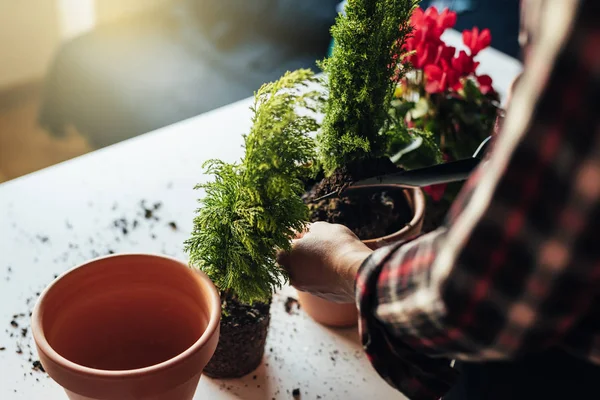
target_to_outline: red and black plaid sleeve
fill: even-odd
[[[357,300],[361,314],[360,329],[364,347],[375,368],[390,383],[412,399],[438,399],[450,388],[456,375],[450,364],[451,359],[476,360],[509,359],[530,351],[559,346],[600,364],[600,327],[595,316],[600,315],[600,244],[600,116],[596,109],[600,104],[600,10],[593,0],[556,2],[543,9],[539,26],[525,68],[491,155],[467,183],[450,213],[448,225],[411,241],[378,250],[362,265],[357,280]]]

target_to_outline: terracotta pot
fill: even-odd
[[[270,318],[270,301],[268,304],[258,303],[252,306],[238,304],[234,311],[228,310],[231,314],[227,316],[223,316],[221,320],[219,344],[213,356],[203,372],[207,376],[221,379],[242,377],[254,371],[261,363],[264,353]],[[239,318],[240,311],[246,314]]]
[[[298,300],[303,310],[316,321],[324,325],[334,327],[350,327],[356,325],[358,321],[358,312],[355,303],[337,303],[331,302],[305,292],[298,291]],[[384,237],[376,238],[362,241],[373,250],[398,241],[416,236],[421,232],[425,211],[425,197],[421,189],[405,189],[404,191],[407,201],[413,212],[413,216],[410,222],[400,230]],[[397,185],[386,185],[392,189],[398,189],[402,187]]]
[[[184,263],[167,257],[148,255],[125,254],[101,258],[88,262],[69,271],[50,284],[40,296],[32,315],[32,330],[42,365],[50,376],[65,389],[71,400],[109,399],[188,400],[193,398],[202,371],[214,353],[218,340],[221,309],[218,292],[206,275],[191,269]]]

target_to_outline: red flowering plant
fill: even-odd
[[[412,36],[405,40],[399,60],[399,77],[390,113],[389,135],[391,136],[389,154],[407,169],[421,167],[447,161],[470,157],[484,138],[490,135],[493,129],[498,111],[498,97],[490,77],[477,72],[478,67],[477,54],[491,44],[491,34],[489,30],[476,28],[462,32],[462,38],[467,50],[459,50],[448,45],[440,38],[444,32],[456,24],[457,14],[447,9],[440,12],[433,6],[425,10],[416,7],[411,18]],[[448,204],[455,197],[457,190],[446,190],[445,186],[425,188],[434,203],[446,198]],[[412,147],[417,150],[406,151]]]

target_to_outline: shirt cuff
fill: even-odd
[[[450,361],[445,359],[435,359],[419,353],[389,333],[384,322],[379,320],[374,314],[379,304],[377,289],[378,278],[382,268],[395,251],[402,243],[378,249],[367,258],[360,267],[356,281],[356,299],[359,312],[359,331],[362,345],[370,362],[382,378],[389,384],[401,392],[412,400],[438,400],[452,387],[458,376],[458,372],[450,366]]]

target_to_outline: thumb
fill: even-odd
[[[289,272],[289,269],[291,266],[293,254],[292,254],[294,249],[301,238],[292,239],[291,243],[290,250],[284,250],[282,249],[278,250],[276,257],[276,262],[284,269]]]
[[[288,264],[290,255],[289,251],[283,250],[279,250],[277,251],[276,260],[277,264],[281,267],[285,269]]]
[[[292,245],[294,244],[294,240],[299,239],[301,239],[309,230],[309,226],[307,225],[300,231],[296,231],[295,236],[295,237],[292,241]]]

